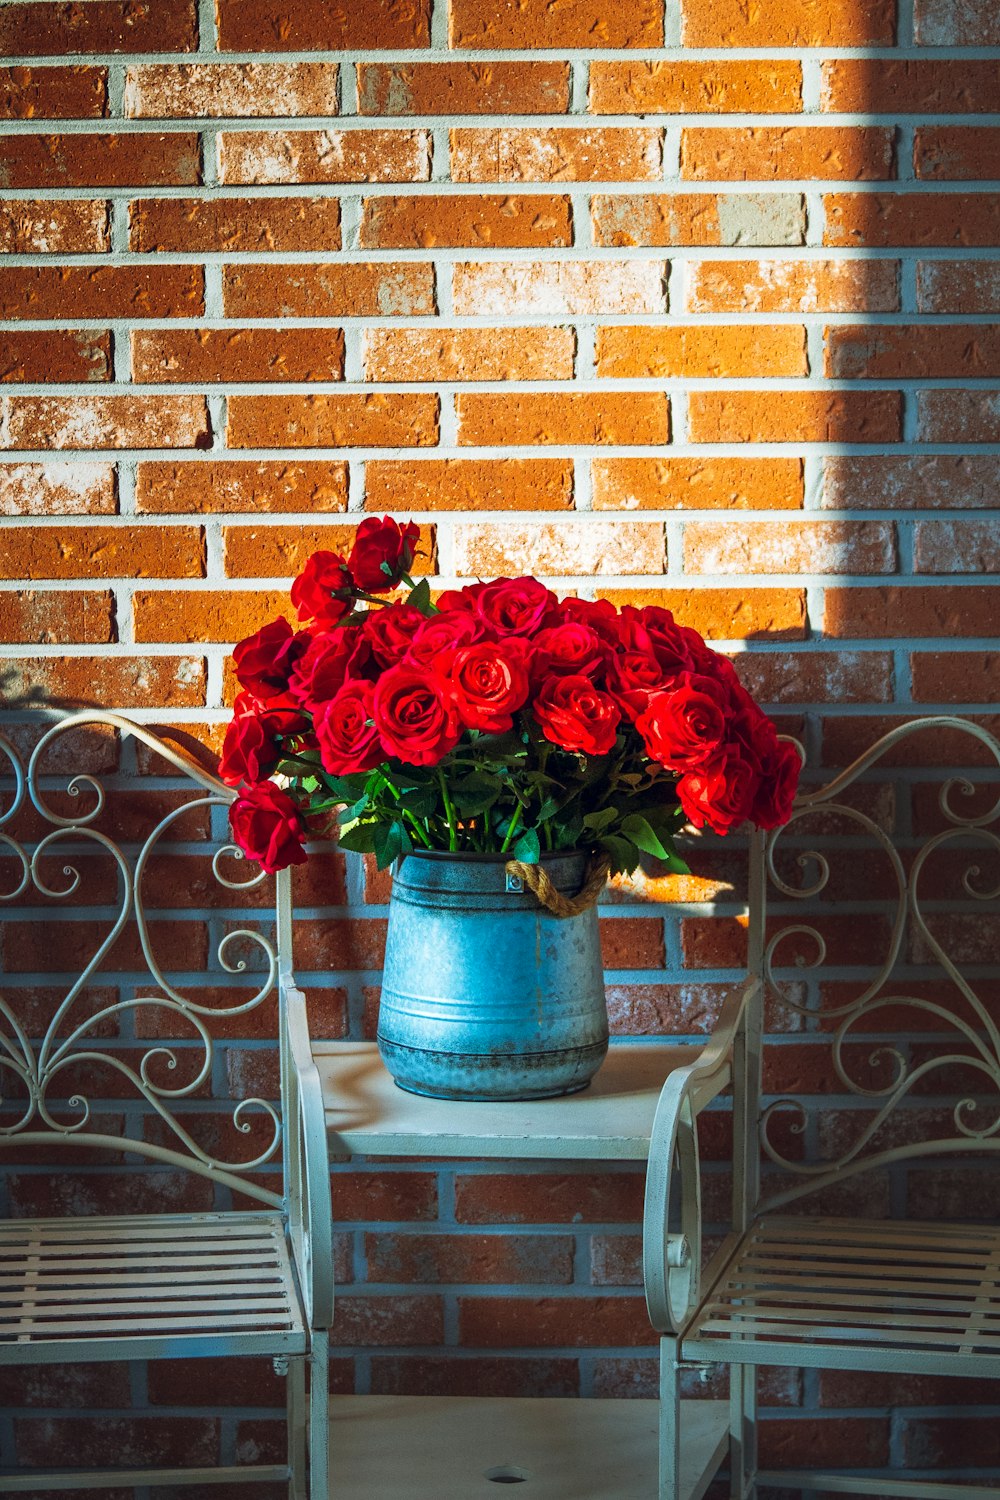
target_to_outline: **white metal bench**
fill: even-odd
[[[761,1488],[943,1500],[1000,1495],[1000,1480],[987,1484],[948,1482],[930,1475],[881,1478],[847,1473],[763,1472],[758,1468],[755,1376],[760,1365],[1000,1378],[1000,1220],[993,1174],[986,1222],[964,1225],[789,1214],[813,1193],[835,1189],[874,1169],[889,1173],[918,1158],[971,1158],[1000,1149],[1000,1019],[976,991],[985,966],[1000,962],[996,944],[1000,887],[1000,742],[970,720],[936,716],[899,726],[822,788],[803,787],[790,825],[752,843],[748,961],[753,983],[720,1024],[701,1060],[667,1080],[654,1135],[647,1198],[647,1299],[652,1322],[662,1332],[664,1431],[661,1500],[684,1495],[677,1461],[684,1422],[677,1386],[684,1364],[729,1364],[731,1494],[741,1500]],[[816,1104],[762,1095],[762,1014],[765,999],[797,1012],[817,1042],[826,1030],[835,1085],[829,1103],[854,1110],[858,1124],[846,1149],[809,1151]],[[731,1075],[734,1131],[732,1229],[701,1275],[698,1268],[700,1230],[697,1124],[705,1086]],[[893,834],[855,800],[872,773],[901,778],[918,736],[946,749],[940,761],[986,768],[941,783],[938,828],[925,837]],[[888,911],[890,930],[883,959],[866,970],[864,953],[828,956],[815,903],[839,882],[834,898],[847,913]],[[934,1139],[913,1139],[923,1083],[958,1067],[969,1097],[949,1100],[945,1130]],[[950,956],[940,927],[961,908],[979,910],[981,963],[961,970]],[[825,975],[845,986],[831,1006],[812,985]],[[859,835],[881,860],[882,885],[858,844]],[[675,1249],[665,1274],[657,1263],[659,1236]],[[844,890],[844,862],[854,859],[858,889]],[[914,1023],[924,1047],[912,1052],[905,1017]],[[800,1159],[788,1143],[797,1137],[806,1146]],[[690,1255],[676,1237],[685,1231]],[[811,903],[800,916],[793,903]]]
[[[279,999],[280,1101],[242,1100],[232,1115],[238,1138],[249,1133],[252,1114],[262,1119],[268,1139],[249,1161],[225,1162],[198,1144],[192,1114],[184,1109],[210,1075],[213,1053],[212,1019],[249,1013],[273,995],[280,968],[276,951],[290,952],[290,885],[283,881],[278,950],[261,932],[239,927],[218,942],[217,962],[230,975],[244,967],[229,955],[251,943],[263,965],[256,988],[230,990],[231,1003],[208,1006],[172,983],[164,970],[189,969],[181,954],[157,955],[147,913],[144,880],[177,821],[195,810],[215,820],[212,874],[235,892],[264,880],[263,871],[237,882],[222,867],[230,790],[139,725],[113,714],[87,712],[62,720],[42,737],[25,768],[10,742],[0,737],[0,749],[13,773],[13,795],[0,812],[0,849],[16,873],[2,899],[28,908],[74,894],[94,871],[96,856],[117,870],[117,898],[86,917],[93,930],[93,952],[78,974],[68,979],[41,1035],[32,1035],[19,1013],[20,991],[12,974],[0,975],[0,1144],[17,1153],[56,1146],[66,1163],[78,1153],[120,1151],[186,1170],[260,1206],[250,1211],[7,1220],[0,1224],[0,1365],[266,1355],[287,1373],[288,1456],[286,1464],[66,1472],[25,1471],[0,1477],[3,1493],[137,1485],[190,1485],[199,1489],[229,1481],[285,1481],[294,1500],[324,1500],[328,1493],[328,1332],[332,1316],[331,1212],[324,1117],[318,1075],[311,1056],[303,995],[284,976]],[[68,791],[82,805],[69,817],[52,806],[61,782],[44,774],[54,743],[86,728],[114,732],[123,747],[141,742],[193,783],[192,791],[139,840],[119,841],[98,826],[112,810],[115,794],[89,774],[70,779]],[[123,1015],[153,1012],[177,1025],[138,1034],[173,1036],[198,1044],[193,1075],[171,1087],[168,1072],[192,1053],[150,1040],[137,1062],[134,1049],[105,1041],[106,1029]],[[118,1071],[125,1119],[136,1123],[127,1140],[101,1129],[105,1100],[93,1108],[83,1092],[63,1092],[63,1076],[82,1065]],[[87,1005],[87,985],[110,979],[101,964],[131,923],[137,931],[146,971],[109,1004]],[[32,808],[50,830],[30,842],[16,837],[18,822]],[[275,1186],[262,1186],[258,1170],[268,1163],[281,1164]]]

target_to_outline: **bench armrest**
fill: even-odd
[[[701,1212],[697,1118],[702,1109],[731,1082],[734,1047],[748,1005],[760,990],[760,978],[753,978],[727,996],[712,1036],[693,1063],[672,1072],[663,1084],[652,1127],[646,1182],[643,1229],[643,1275],[648,1314],[653,1325],[660,1333],[680,1332],[698,1301],[701,1253]],[[676,1196],[681,1230],[670,1230],[671,1209]]]

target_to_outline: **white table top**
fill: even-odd
[[[331,1153],[339,1154],[643,1160],[647,1157],[654,1114],[662,1084],[671,1071],[698,1059],[698,1046],[631,1043],[613,1044],[606,1060],[587,1090],[563,1098],[511,1103],[473,1103],[434,1099],[411,1094],[397,1088],[383,1065],[375,1043],[313,1043],[313,1052],[322,1082]]]

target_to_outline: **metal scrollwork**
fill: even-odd
[[[990,827],[1000,816],[1000,796],[982,813],[961,813],[954,799],[971,797],[978,787],[963,776],[944,782],[937,802],[948,827],[930,837],[906,862],[885,831],[869,815],[839,800],[840,795],[908,736],[920,730],[958,730],[980,741],[1000,769],[1000,742],[968,720],[942,716],[905,724],[888,734],[825,787],[799,795],[791,821],[768,837],[765,861],[770,884],[785,898],[812,899],[827,889],[831,876],[829,851],[807,850],[794,856],[803,884],[795,885],[781,873],[777,859],[785,836],[817,809],[853,823],[870,838],[887,861],[895,885],[891,931],[882,962],[860,994],[848,1003],[816,1009],[797,1002],[775,972],[791,937],[808,940],[811,954],[797,956],[797,967],[815,971],[826,960],[826,944],[817,926],[799,921],[781,929],[766,944],[763,963],[765,984],[783,1006],[833,1026],[831,1038],[831,1064],[844,1093],[873,1102],[850,1146],[834,1158],[818,1161],[792,1160],[775,1141],[775,1125],[800,1136],[807,1127],[807,1110],[800,1100],[782,1097],[763,1109],[758,1126],[763,1151],[772,1164],[800,1179],[797,1185],[769,1195],[765,1206],[778,1209],[810,1192],[863,1171],[932,1152],[982,1151],[1000,1148],[1000,1026],[946,950],[925,907],[923,884],[928,865],[939,851],[974,839],[993,856],[1000,855],[1000,834]],[[959,1065],[978,1080],[979,1097],[961,1097],[950,1110],[952,1132],[932,1141],[911,1141],[870,1150],[903,1100],[914,1093],[928,1076]],[[913,1060],[899,1044],[867,1040],[881,1014],[891,1012],[894,1030],[901,1011],[920,1018],[922,1031],[951,1035],[953,1042],[930,1056]],[[908,939],[932,959],[942,986],[940,995],[913,994],[892,979]],[[966,896],[979,903],[1000,898],[1000,882],[986,887],[971,851],[959,885]],[[870,1072],[865,1079],[856,1074],[866,1062]]]
[[[58,1101],[71,1112],[68,1119],[55,1115],[49,1103],[55,1080],[79,1064],[96,1064],[117,1071],[131,1092],[145,1100],[181,1149],[129,1138],[126,1149],[212,1177],[277,1207],[281,1198],[241,1176],[276,1158],[283,1138],[279,1112],[266,1100],[251,1097],[236,1104],[231,1120],[239,1135],[251,1133],[253,1114],[267,1122],[267,1141],[251,1160],[228,1161],[202,1148],[185,1128],[173,1105],[195,1095],[212,1073],[213,1039],[207,1021],[244,1015],[256,1009],[273,990],[277,974],[275,946],[260,932],[244,926],[225,934],[216,946],[216,961],[227,975],[245,972],[247,959],[233,954],[238,945],[252,945],[265,966],[252,995],[233,990],[235,1003],[212,1006],[184,993],[169,980],[154,949],[144,894],[144,880],[164,832],[193,810],[229,806],[233,792],[141,726],[115,714],[86,712],[62,720],[40,738],[25,773],[15,747],[0,735],[0,752],[13,770],[14,792],[10,805],[0,815],[0,846],[14,856],[20,871],[12,889],[0,891],[0,900],[9,903],[33,890],[50,900],[64,900],[80,888],[82,876],[73,859],[92,849],[109,857],[118,872],[117,908],[101,940],[48,1019],[43,1037],[34,1045],[6,996],[0,995],[0,1068],[19,1082],[19,1117],[0,1126],[0,1145],[17,1140],[27,1145],[51,1144],[53,1133],[67,1144],[122,1145],[122,1141],[93,1132],[91,1103],[79,1090]],[[94,825],[108,802],[103,784],[89,772],[72,775],[64,791],[89,802],[71,819],[53,809],[41,785],[46,754],[54,741],[71,730],[94,725],[107,726],[144,743],[202,788],[206,795],[184,802],[164,816],[133,855]],[[183,1058],[196,1060],[191,1076],[173,1086],[163,1079],[182,1064],[178,1049],[161,1042],[148,1046],[135,1067],[125,1054],[93,1046],[103,1024],[127,1013],[137,1016],[153,1011],[174,1016],[196,1048],[185,1048]],[[80,997],[131,920],[135,924],[146,968],[155,985],[155,993],[135,995],[81,1014]],[[6,829],[27,799],[52,828],[30,851]],[[224,845],[211,858],[212,875],[225,890],[244,891],[264,881],[265,871],[255,869],[244,879],[233,879],[221,870],[222,857],[244,858],[236,846]],[[60,881],[42,873],[47,860],[65,851]]]

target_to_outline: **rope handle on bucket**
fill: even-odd
[[[523,885],[532,891],[539,903],[556,917],[562,919],[576,916],[595,904],[607,880],[611,863],[605,854],[591,858],[583,885],[575,897],[568,897],[558,891],[541,865],[536,863],[530,864],[511,859],[506,863],[505,870],[507,874],[521,881]]]

